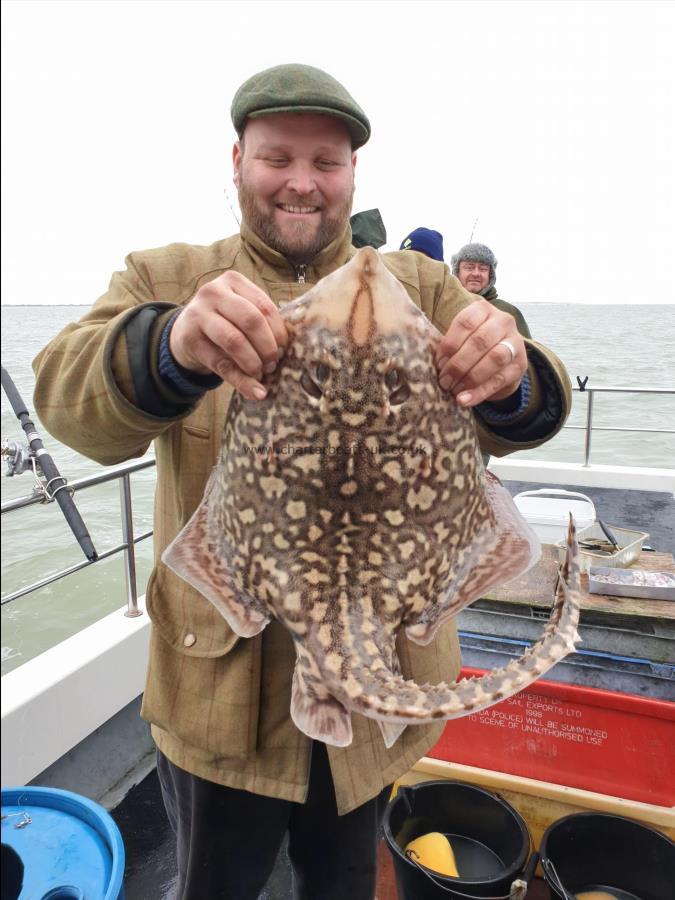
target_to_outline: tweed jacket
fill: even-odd
[[[147,606],[152,622],[150,658],[142,715],[150,722],[157,745],[179,767],[214,782],[300,803],[306,799],[312,741],[294,727],[289,712],[294,652],[291,638],[276,621],[251,640],[238,638],[213,606],[160,561],[161,553],[194,512],[216,459],[232,389],[227,384],[206,392],[193,406],[179,406],[157,374],[157,342],[162,323],[203,285],[230,269],[241,273],[262,288],[279,306],[291,301],[354,255],[349,228],[306,267],[302,284],[290,264],[243,226],[241,233],[207,247],[179,244],[129,255],[125,271],[114,273],[108,290],[81,320],[68,326],[36,357],[35,409],[53,436],[106,466],[143,455],[154,440],[157,468],[155,511],[155,564],[147,588]],[[386,749],[376,722],[354,715],[352,746],[328,749],[339,814],[343,814],[367,801],[412,766],[438,740],[444,724],[408,727],[390,750]],[[496,455],[540,444],[561,428],[570,406],[570,386],[562,365],[548,349],[528,341],[532,390],[528,407],[499,432],[478,416],[478,426],[483,449]],[[474,301],[444,265],[410,252],[384,255],[387,266],[400,279],[412,299],[443,332],[459,309]],[[403,674],[421,683],[455,679],[461,661],[455,627],[447,625],[428,648],[410,644],[402,634],[397,643]],[[141,308],[155,309],[158,324],[148,351],[148,368],[166,399],[167,415],[151,414],[138,406],[126,327]]]

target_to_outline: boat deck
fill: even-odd
[[[126,854],[125,900],[173,900],[176,881],[176,865],[174,839],[163,806],[156,771],[153,771],[129,793],[121,804],[112,812],[124,839]],[[292,900],[292,879],[289,861],[284,847],[281,848],[274,871],[258,900]],[[392,857],[383,841],[378,852],[378,879],[376,900],[400,900],[396,885]],[[539,878],[531,881],[526,900],[548,900],[548,889]]]

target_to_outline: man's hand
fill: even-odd
[[[438,345],[436,356],[440,385],[445,390],[451,390],[460,406],[472,407],[486,400],[502,400],[516,391],[527,368],[527,360],[524,340],[518,332],[514,317],[498,309],[485,300],[479,300],[470,304],[453,319],[447,332]],[[515,356],[506,344],[500,342],[508,342],[513,348]]]
[[[273,372],[287,344],[288,334],[283,320],[271,299],[258,287],[241,274],[230,271],[203,285],[185,307],[175,321],[170,334],[169,346],[174,359],[184,368],[197,374],[215,373],[231,384],[247,399],[263,399],[267,393],[261,382],[263,375]]]

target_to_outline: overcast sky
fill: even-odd
[[[446,258],[473,235],[491,246],[499,260],[497,288],[510,301],[673,303],[672,257],[675,246],[675,68],[673,48],[675,5],[671,2],[240,2],[8,0],[2,4],[2,127],[3,303],[92,303],[129,251],[174,242],[211,243],[237,229],[223,190],[232,194],[230,101],[238,85],[257,70],[284,62],[305,62],[324,68],[345,84],[370,117],[374,136],[358,155],[355,209],[380,208],[393,250],[415,226],[434,227],[444,234]]]

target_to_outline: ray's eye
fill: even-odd
[[[309,371],[305,371],[301,378],[301,385],[308,394],[318,400],[323,394],[321,386],[328,381],[330,374],[330,367],[322,362],[313,366]]]
[[[324,363],[320,363],[315,366],[314,374],[315,380],[320,384],[325,382],[328,380],[330,373],[329,367]]]
[[[385,383],[390,391],[396,388],[400,381],[400,375],[398,369],[393,368],[389,370],[385,376]]]
[[[307,394],[316,399],[321,398],[322,392],[320,388],[305,371],[301,378],[301,385]]]
[[[402,404],[407,400],[411,393],[410,388],[402,372],[398,369],[392,368],[385,374],[385,386],[390,390],[389,401],[390,405],[394,406]]]

